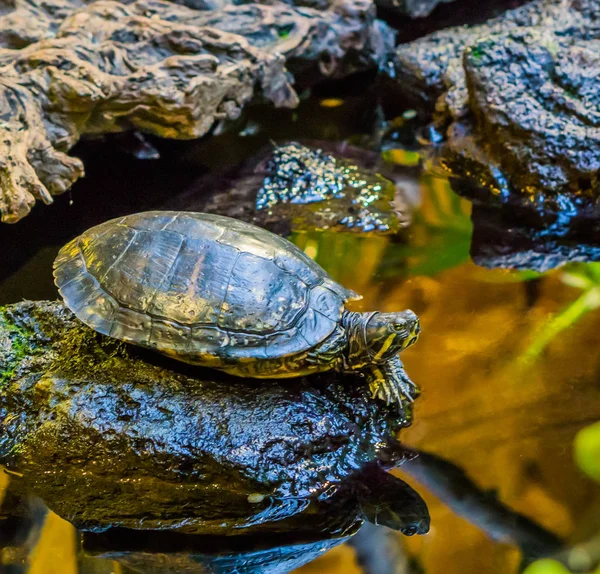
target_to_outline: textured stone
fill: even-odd
[[[214,172],[202,177],[187,189],[164,205],[165,209],[198,211],[231,216],[287,236],[292,231],[302,231],[313,229],[383,233],[393,233],[411,224],[412,208],[404,186],[406,182],[392,165],[384,163],[378,154],[348,145],[339,146],[322,141],[310,142],[308,146],[295,142],[270,145],[243,163],[222,173]]]
[[[0,211],[3,222],[16,222],[28,213],[37,199],[50,204],[52,196],[65,191],[83,172],[82,162],[65,154],[83,136],[134,129],[170,138],[197,138],[207,133],[217,122],[237,119],[246,103],[264,97],[277,106],[296,106],[298,99],[285,66],[288,59],[292,70],[304,70],[309,63],[322,75],[341,76],[359,69],[377,67],[391,48],[392,32],[374,18],[374,6],[367,0],[339,0],[320,6],[291,6],[283,3],[188,7],[161,0],[139,0],[130,4],[104,0],[90,4],[52,0],[7,6],[0,25],[0,111]]]
[[[404,461],[404,450],[396,440],[397,432],[410,423],[410,407],[402,411],[372,399],[367,384],[359,378],[335,374],[279,380],[256,380],[228,377],[215,371],[192,367],[96,334],[75,319],[61,303],[25,302],[0,309],[0,461],[13,475],[13,487],[38,495],[52,510],[85,531],[121,527],[139,530],[170,530],[190,534],[240,534],[257,529],[341,535],[358,527],[364,518],[409,534],[426,533],[430,522],[426,507],[419,495],[404,482],[383,471]]]
[[[441,153],[442,164],[455,174],[467,176],[490,189],[492,193],[505,197],[514,192],[525,194],[531,201],[541,202],[550,197],[555,206],[546,205],[545,209],[558,211],[575,196],[597,197],[600,186],[596,175],[600,166],[600,43],[600,5],[590,0],[537,0],[480,26],[443,30],[397,50],[396,77],[410,93],[434,113],[434,128],[448,141]]]
[[[418,18],[428,16],[439,4],[452,2],[456,0],[378,0],[376,5],[398,12],[405,14],[413,18]]]

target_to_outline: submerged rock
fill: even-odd
[[[14,477],[14,485],[37,495],[55,512],[83,530],[102,530],[112,527],[174,531],[193,534],[235,534],[261,530],[343,534],[366,519],[410,534],[427,532],[429,521],[426,507],[419,495],[403,482],[382,470],[399,464],[406,458],[395,434],[410,421],[410,413],[371,399],[367,383],[360,378],[332,374],[284,380],[254,380],[229,377],[217,372],[191,367],[101,336],[84,326],[59,303],[26,302],[0,309],[0,423],[0,460]]]
[[[570,262],[587,262],[600,260],[600,204],[588,202],[583,198],[569,198],[562,195],[539,203],[513,193],[504,200],[497,196],[490,196],[487,189],[467,184],[462,180],[451,180],[453,189],[473,203],[471,218],[473,225],[470,253],[474,262],[484,267],[529,270],[543,272]]]
[[[216,122],[236,119],[248,101],[265,98],[277,106],[294,107],[299,102],[284,64],[288,61],[292,72],[315,66],[321,75],[341,76],[354,71],[378,66],[391,48],[393,34],[375,18],[373,5],[363,0],[340,0],[321,6],[295,6],[282,3],[188,7],[161,0],[140,0],[124,3],[108,0],[82,5],[77,1],[52,0],[45,2],[18,3],[0,17],[0,157],[0,214],[3,222],[16,222],[27,214],[36,200],[52,203],[52,196],[63,192],[84,173],[81,161],[66,154],[82,135],[95,135],[135,129],[169,138],[197,138],[207,133]]]
[[[434,128],[447,142],[440,152],[442,165],[454,174],[474,180],[504,201],[512,194],[520,195],[533,205],[540,205],[544,211],[558,214],[566,209],[595,202],[600,191],[597,174],[600,167],[600,120],[598,95],[600,91],[600,33],[597,2],[588,0],[537,0],[479,26],[443,30],[410,44],[398,47],[395,69],[398,81],[417,99],[434,113]]]
[[[390,233],[410,224],[412,213],[411,201],[403,189],[402,178],[381,162],[373,161],[378,154],[349,146],[342,148],[323,141],[309,146],[296,142],[269,145],[242,165],[221,173],[212,174],[201,179],[184,192],[166,204],[165,208],[199,211],[231,216],[260,226],[284,235],[292,231],[323,229],[346,231]]]

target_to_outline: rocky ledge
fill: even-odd
[[[600,35],[598,2],[591,0],[536,0],[481,25],[443,30],[397,49],[395,68],[396,78],[414,98],[434,114],[433,140],[445,140],[440,159],[443,166],[453,174],[467,178],[485,188],[489,197],[505,203],[511,195],[517,195],[529,205],[538,207],[555,220],[565,213],[572,213],[596,202],[600,189],[600,181],[597,176],[600,164]]]
[[[398,431],[410,422],[410,413],[370,398],[367,384],[360,378],[332,374],[284,380],[253,380],[228,377],[217,372],[188,366],[101,336],[84,326],[60,303],[26,302],[0,309],[0,460],[12,477],[13,488],[38,495],[51,509],[83,530],[100,531],[115,527],[139,530],[166,530],[189,534],[229,535],[268,530],[342,535],[358,528],[364,519],[410,534],[427,532],[430,518],[423,500],[410,486],[384,471],[406,460],[406,452],[395,439]]]
[[[284,2],[238,4],[191,2],[193,8],[161,0],[82,2],[78,0],[35,1],[7,5],[0,18],[0,213],[3,222],[15,222],[27,215],[36,200],[52,203],[52,196],[63,192],[84,173],[81,161],[66,154],[82,135],[94,135],[135,129],[169,138],[197,138],[207,133],[217,122],[236,119],[247,102],[263,98],[278,106],[294,107],[298,101],[289,70],[308,76],[307,68],[314,69],[317,77],[338,77],[358,70],[378,67],[392,48],[394,34],[375,17],[373,4],[367,0],[334,0],[294,6]]]

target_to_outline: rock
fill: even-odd
[[[191,534],[238,534],[260,530],[342,534],[367,519],[410,534],[426,532],[430,521],[421,497],[406,484],[383,471],[404,461],[404,450],[395,439],[397,432],[410,423],[410,413],[371,399],[367,384],[361,378],[331,374],[283,380],[253,380],[228,377],[215,371],[192,367],[102,336],[85,327],[60,303],[25,302],[0,309],[0,425],[0,462],[14,475],[13,485],[42,498],[49,508],[81,529],[97,531],[112,527],[175,531]]]
[[[0,18],[0,120],[0,210],[2,221],[15,222],[27,214],[37,199],[50,204],[52,196],[66,191],[83,173],[82,162],[65,154],[82,136],[135,129],[168,138],[192,139],[206,134],[216,122],[237,119],[246,103],[264,97],[277,106],[293,107],[299,102],[284,64],[288,59],[292,70],[305,70],[309,63],[323,75],[341,76],[359,69],[378,67],[391,49],[393,34],[375,18],[373,6],[366,0],[339,0],[319,7],[293,6],[282,3],[218,6],[214,10],[194,9],[161,0],[140,0],[128,4],[105,0],[86,5],[53,0],[16,5]]]
[[[406,175],[381,161],[378,154],[350,146],[337,146],[327,142],[311,142],[310,147],[297,142],[287,142],[280,144],[271,144],[247,161],[222,173],[213,173],[201,178],[185,191],[166,203],[165,209],[198,211],[231,216],[286,235],[292,231],[323,230],[392,233],[411,224],[412,206],[404,188]]]
[[[467,184],[464,180],[451,180],[453,189],[459,194],[473,202],[471,217],[473,225],[470,253],[474,262],[482,267],[527,270],[543,272],[573,261],[586,262],[600,260],[600,206],[579,197],[572,198],[573,203],[569,204],[563,196],[560,205],[551,198],[541,204],[530,201],[528,197],[512,193],[505,201],[497,196],[490,196],[488,189]]]
[[[546,213],[553,212],[556,217],[573,206],[595,202],[600,190],[597,174],[600,167],[600,62],[598,4],[590,0],[577,0],[567,3],[560,0],[537,0],[480,26],[443,30],[398,49],[395,70],[399,81],[434,114],[434,127],[447,141],[440,153],[442,165],[453,174],[466,177],[488,188],[490,197],[497,196],[507,202],[510,195],[517,194],[532,204],[542,205]]]
[[[376,4],[380,7],[403,13],[413,18],[421,18],[429,15],[439,4],[452,2],[456,0],[377,0]]]

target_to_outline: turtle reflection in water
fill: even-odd
[[[359,534],[364,520],[401,532],[405,535],[426,534],[430,526],[430,517],[426,504],[417,492],[404,482],[378,468],[357,474],[353,479],[356,497],[347,496],[354,486],[345,483],[335,497],[325,502],[315,501],[312,511],[285,518],[276,532],[250,531],[243,536],[219,536],[179,535],[169,532],[110,529],[101,533],[84,533],[82,548],[86,555],[115,560],[137,572],[162,574],[232,572],[282,574],[290,572],[315,559],[334,547],[350,540],[356,533],[360,537],[369,532],[371,545],[374,533],[368,526]],[[387,533],[380,530],[377,535],[386,539]],[[378,556],[383,563],[393,557]]]
[[[62,248],[55,262],[55,281],[67,305],[82,322],[103,334],[155,350],[184,362],[214,368],[241,377],[272,378],[295,377],[333,369],[343,372],[362,372],[368,379],[373,396],[391,402],[413,401],[417,393],[416,387],[406,374],[397,354],[417,341],[420,328],[417,316],[410,310],[394,313],[359,313],[345,310],[344,303],[361,297],[333,281],[324,270],[290,242],[261,228],[228,217],[190,212],[157,212],[130,215],[96,226]]]

